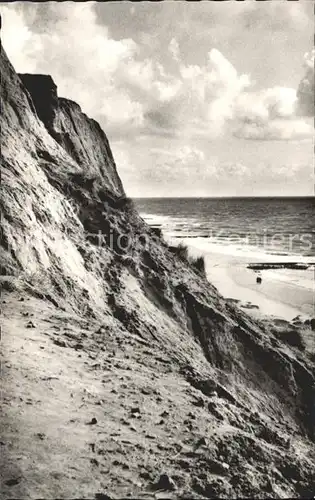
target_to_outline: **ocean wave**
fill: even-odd
[[[187,244],[199,249],[202,252],[212,252],[212,251],[233,257],[260,259],[264,258],[267,262],[281,260],[305,262],[315,258],[314,248],[309,248],[298,241],[290,242],[290,235],[284,227],[279,240],[277,237],[278,233],[273,233],[270,229],[257,233],[253,231],[246,231],[243,223],[237,228],[227,222],[223,227],[210,227],[209,221],[198,220],[196,217],[187,217],[162,214],[157,214],[146,212],[139,212],[149,225],[161,228],[165,238],[176,244],[183,240],[187,240]]]
[[[230,256],[235,259],[239,258],[246,261],[255,260],[266,262],[283,262],[283,252],[277,253],[271,253],[266,249],[262,247],[245,245],[244,246],[229,244],[225,244],[220,241],[214,241],[207,238],[203,238],[199,237],[195,238],[185,238],[176,238],[177,244],[180,240],[185,244],[186,244],[193,250],[198,251],[203,255],[214,253]],[[296,253],[288,254],[285,255],[285,262],[295,262],[315,264],[315,256],[311,257]]]

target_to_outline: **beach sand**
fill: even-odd
[[[262,259],[237,255],[237,256],[211,251],[204,252],[190,241],[185,240],[191,255],[195,256],[203,254],[205,258],[207,276],[209,280],[225,298],[235,299],[244,310],[254,317],[271,316],[284,319],[290,321],[300,315],[302,320],[314,317],[314,273],[313,269],[303,270],[282,269],[278,270],[263,270],[258,273],[246,267],[249,263],[260,262]],[[261,284],[256,283],[256,276],[261,276],[262,280]]]

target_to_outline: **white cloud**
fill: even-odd
[[[307,138],[312,136],[313,130],[310,124],[296,117],[297,94],[294,88],[274,87],[259,92],[243,93],[238,98],[235,107],[234,132],[237,137],[241,137],[246,139],[267,140],[286,140]]]
[[[275,87],[266,90],[263,96],[264,106],[268,109],[269,117],[272,118],[280,117],[285,118],[290,117],[294,114],[296,101],[297,99],[295,90],[291,88],[279,87]]]
[[[179,77],[173,86],[174,90],[170,96],[166,105],[162,103],[160,98],[153,101],[149,110],[145,115],[147,126],[157,133],[169,131],[175,135],[190,138],[196,136],[218,137],[227,131],[234,132],[237,137],[260,140],[287,140],[311,137],[313,131],[311,127],[295,116],[297,99],[296,89],[277,86],[258,92],[250,89],[253,85],[248,75],[239,75],[233,65],[216,49],[212,49],[208,55],[208,63],[204,66],[179,64]]]
[[[265,140],[281,140],[304,139],[313,135],[313,130],[311,126],[304,121],[296,119],[294,120],[285,120],[278,119],[270,121],[260,121],[256,120],[246,123],[245,122],[235,130],[235,135],[246,139]]]
[[[171,54],[175,61],[179,61],[180,59],[180,51],[178,41],[174,38],[172,38],[169,45],[169,50]]]
[[[75,4],[66,2],[60,5],[49,2],[47,8],[54,23],[45,30],[30,31],[27,27],[22,10],[14,6],[3,6],[4,27],[3,32],[3,43],[18,72],[38,72],[52,74],[58,86],[59,95],[76,100],[85,112],[97,119],[109,133],[127,137],[131,135],[155,135],[184,138],[188,142],[195,137],[215,138],[228,132],[247,139],[294,139],[308,137],[312,134],[311,128],[295,115],[297,97],[295,89],[277,86],[256,92],[248,74],[241,74],[219,50],[212,48],[208,53],[207,61],[203,64],[189,64],[182,61],[180,45],[176,37],[172,38],[167,48],[172,57],[172,67],[166,66],[157,56],[144,54],[141,46],[131,38],[114,39],[106,26],[98,24],[93,3]],[[304,57],[309,72],[314,60],[314,51]],[[252,7],[246,10],[251,16],[251,23],[260,12]],[[291,9],[293,17],[300,14],[300,10]]]
[[[166,101],[156,94],[157,99],[152,99],[146,113],[147,127],[154,129],[158,127],[163,133],[167,130],[187,137],[195,135],[207,135],[215,137],[223,132],[226,120],[232,118],[234,100],[249,84],[249,78],[245,75],[239,76],[234,68],[218,50],[213,49],[209,52],[207,64],[203,66],[193,65],[186,65],[179,61],[177,77],[168,76],[170,84]],[[163,85],[163,82],[157,82],[156,86]]]
[[[313,69],[314,70],[315,51],[315,50],[313,47],[312,51],[308,52],[304,54],[304,59],[305,65],[309,68]]]
[[[26,28],[22,12],[11,7],[2,7],[4,26],[2,39],[5,48],[13,64],[18,72],[35,72],[52,74],[57,85],[59,94],[77,101],[87,113],[95,117],[102,117],[105,123],[115,126],[141,123],[142,111],[142,104],[130,96],[127,90],[120,85],[120,74],[125,75],[126,79],[133,76],[130,70],[130,61],[137,59],[138,45],[131,39],[112,40],[106,27],[97,25],[95,13],[92,8],[93,3],[70,5],[64,2],[62,11],[59,5],[49,3],[50,14],[55,17],[55,25],[44,33],[32,32]]]
[[[297,94],[298,100],[297,107],[297,111],[300,116],[314,116],[314,90],[315,92],[314,83],[314,68],[315,48],[312,51],[305,54],[304,57],[304,65],[306,68],[306,72],[299,85]]]
[[[28,28],[25,22],[24,16],[12,7],[2,7],[2,25],[1,36],[2,42],[6,50],[9,54],[15,66],[22,72],[26,72],[27,68],[31,73],[36,67],[36,61],[25,63],[28,56],[25,49],[28,43],[33,37],[33,33]]]

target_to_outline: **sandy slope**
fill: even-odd
[[[105,493],[114,498],[130,496],[134,498],[178,498],[182,496],[208,498],[214,495],[234,497],[254,494],[258,498],[286,498],[303,489],[311,493],[314,476],[315,449],[298,435],[293,436],[290,424],[280,430],[277,422],[251,411],[242,404],[233,404],[215,391],[206,396],[186,380],[178,363],[164,352],[159,355],[154,345],[135,335],[115,331],[92,320],[82,320],[40,300],[14,293],[3,293],[2,366],[3,388],[1,454],[2,484],[3,498],[63,498],[94,498],[96,493]],[[166,473],[175,481],[176,491],[151,491],[162,473]],[[26,327],[32,321],[34,328]]]

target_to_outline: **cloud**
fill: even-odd
[[[168,175],[175,175],[171,172],[180,172],[182,179],[189,178],[191,179],[191,174],[196,174],[203,175],[205,168],[205,153],[201,150],[193,146],[189,145],[183,145],[173,151],[170,156],[166,150],[164,153],[164,157],[160,163],[169,170]]]
[[[213,166],[208,160],[206,152],[202,149],[192,144],[185,144],[178,140],[174,140],[172,148],[166,147],[169,141],[159,137],[157,146],[148,148],[145,140],[143,145],[138,143],[136,148],[130,148],[129,144],[124,141],[117,141],[112,144],[113,150],[117,165],[119,165],[119,173],[125,186],[128,186],[127,193],[131,196],[143,195],[143,186],[146,186],[145,191],[145,196],[162,196],[166,194],[169,196],[178,196],[179,191],[188,195],[192,188],[200,189],[205,187],[205,182],[212,174],[214,170]]]
[[[27,28],[26,11],[20,6],[3,6],[4,27],[3,32],[3,43],[18,72],[51,73],[58,87],[59,95],[76,100],[87,113],[99,121],[112,137],[149,136],[181,138],[189,143],[194,138],[204,137],[212,140],[225,134],[233,134],[237,137],[256,140],[299,139],[312,135],[312,128],[296,115],[296,109],[299,105],[300,114],[309,114],[312,89],[314,85],[314,52],[306,56],[307,73],[300,86],[297,94],[294,88],[277,86],[258,91],[248,75],[239,73],[233,64],[216,48],[208,50],[206,60],[202,63],[191,64],[184,60],[181,44],[175,36],[171,38],[166,48],[170,61],[156,52],[148,54],[141,43],[132,37],[113,38],[108,26],[98,23],[97,10],[94,3],[76,4],[66,2],[61,5],[49,2],[45,8],[42,25],[33,19],[32,29]],[[235,7],[238,17],[250,24],[254,24],[260,20],[269,21],[270,17],[264,9],[257,9],[254,2],[250,2],[240,16],[240,9]],[[305,14],[303,9],[291,6],[287,12],[291,22],[296,16],[300,23],[304,22]],[[220,7],[213,7],[218,14]]]
[[[311,194],[313,177],[312,160],[312,147],[291,141],[287,143],[276,141],[270,141],[267,148],[263,141],[254,142],[232,138],[227,143],[225,139],[220,139],[208,147],[207,142],[199,143],[190,142],[186,143],[180,139],[172,139],[171,148],[169,139],[155,138],[154,142],[144,140],[130,145],[127,141],[113,142],[112,147],[122,180],[129,196],[200,196],[235,195],[236,191],[240,195],[254,195],[258,192],[263,195],[280,194]]]
[[[311,52],[306,52],[304,55],[304,62],[306,67],[312,69],[314,73],[315,50],[314,47]]]
[[[169,51],[176,62],[180,60],[180,53],[178,41],[174,38],[172,38],[169,45]]]
[[[178,60],[177,77],[169,77],[173,81],[172,90],[166,99],[157,98],[153,99],[145,115],[148,127],[160,127],[161,132],[173,130],[174,135],[179,134],[183,136],[205,135],[215,137],[223,132],[226,121],[233,117],[233,107],[235,98],[251,83],[247,75],[239,75],[231,63],[215,48],[208,52],[208,60],[204,66],[194,65],[186,65]]]
[[[272,120],[272,122],[253,120],[249,122],[245,122],[236,129],[235,134],[236,137],[241,137],[245,139],[260,140],[281,140],[304,139],[312,136],[312,127],[302,120]]]
[[[315,109],[314,96],[315,91],[314,82],[314,68],[315,48],[312,51],[305,54],[304,57],[304,64],[306,68],[306,72],[304,76],[299,85],[297,93],[298,103],[298,114],[302,116],[314,116],[315,112],[314,107]]]
[[[180,143],[174,147],[171,151],[161,147],[159,148],[152,148],[150,152],[152,158],[156,158],[155,163],[157,167],[157,172],[159,176],[167,175],[167,179],[177,178],[179,171],[182,180],[191,178],[191,174],[196,173],[202,175],[206,170],[207,160],[205,152],[201,149],[191,144],[186,144]]]
[[[277,87],[269,88],[260,92],[244,93],[238,97],[235,108],[235,128],[234,133],[236,137],[241,137],[246,139],[265,140],[297,140],[313,137],[313,125],[301,117],[314,116],[314,59],[315,51],[313,48],[312,52],[304,54],[304,65],[307,69],[306,73],[299,86],[298,90],[286,87]]]
[[[31,39],[33,34],[26,24],[25,21],[24,15],[20,13],[12,7],[8,7],[2,6],[2,25],[1,36],[2,42],[7,52],[12,59],[12,61],[21,72],[28,68],[31,73],[36,67],[36,62],[28,60],[27,66],[25,64],[25,59],[29,59],[29,55],[25,49]]]
[[[247,2],[249,8],[243,13],[241,21],[243,26],[248,29],[250,28],[259,29],[266,29],[281,33],[285,27],[289,25],[291,29],[298,31],[305,28],[309,22],[308,11],[308,7],[312,7],[305,5],[309,2],[295,2],[289,3],[280,1],[269,3],[268,8],[254,1],[250,2]]]
[[[275,87],[256,93],[244,93],[238,99],[235,108],[234,133],[236,137],[241,137],[246,139],[265,140],[282,140],[301,139],[311,137],[313,133],[312,126],[296,116],[297,100],[297,94],[294,88]]]
[[[139,49],[138,45],[130,38],[115,40],[110,37],[108,29],[97,24],[92,3],[84,4],[72,4],[66,2],[62,6],[52,3],[46,4],[49,11],[49,21],[45,31],[32,31],[25,27],[25,22],[23,10],[12,7],[2,7],[4,25],[2,39],[7,52],[18,72],[34,72],[51,74],[56,82],[59,95],[71,98],[77,101],[87,113],[97,118],[101,118],[104,124],[112,126],[132,126],[141,124],[143,111],[141,102],[132,98],[128,90],[123,88],[122,81],[132,76],[130,61],[136,60]],[[148,71],[144,66],[143,73],[145,79]]]
[[[205,66],[195,65],[186,65],[179,61],[179,70],[180,78],[175,91],[166,102],[162,103],[158,100],[153,103],[151,109],[147,111],[145,117],[148,127],[153,126],[155,130],[173,132],[174,136],[190,137],[195,136],[206,136],[212,139],[221,136],[227,132],[233,133],[237,137],[259,140],[286,140],[306,138],[312,136],[313,130],[311,126],[296,116],[297,102],[297,92],[294,88],[277,86],[258,91],[253,90],[254,86],[247,74],[239,75],[234,66],[217,49],[212,49],[208,54],[208,61]]]

